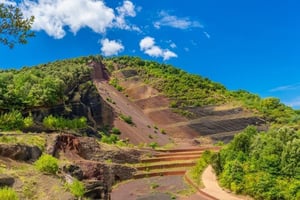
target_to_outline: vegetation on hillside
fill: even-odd
[[[96,59],[96,57],[84,57],[80,58],[58,61],[33,67],[25,67],[19,70],[0,70],[0,130],[21,130],[29,127],[33,125],[35,120],[30,113],[31,109],[38,108],[49,107],[58,105],[62,105],[69,111],[68,102],[76,100],[77,96],[75,95],[74,90],[78,90],[82,93],[96,91],[90,78],[91,68],[86,64],[92,59]],[[62,116],[49,116],[44,119],[44,125],[51,129],[76,129],[86,127],[86,119],[82,117],[82,118],[71,120],[63,119]]]
[[[54,62],[33,67],[25,67],[20,70],[10,70],[0,71],[0,109],[6,110],[19,109],[28,109],[34,107],[47,106],[62,103],[68,99],[68,93],[73,89],[80,84],[88,81],[90,76],[90,69],[86,63],[86,59],[81,58],[77,59],[73,59]]]
[[[237,193],[247,194],[252,196],[256,199],[268,200],[275,199],[300,199],[300,159],[299,155],[300,151],[300,132],[290,128],[273,129],[266,132],[258,132],[255,127],[250,126],[241,133],[236,135],[232,141],[213,157],[212,162],[215,170],[219,177],[220,184],[225,187]]]

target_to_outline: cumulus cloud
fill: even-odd
[[[114,40],[110,40],[106,38],[107,39],[102,39],[100,42],[102,46],[101,49],[102,54],[105,56],[111,56],[116,55],[124,50],[124,47],[121,42]]]
[[[203,26],[197,21],[190,20],[188,17],[179,18],[179,17],[172,15],[171,15],[165,11],[161,11],[159,15],[160,15],[160,19],[158,21],[154,22],[154,27],[158,29],[163,26],[166,26],[180,29],[197,28],[203,28]]]
[[[164,61],[165,60],[169,60],[171,58],[173,58],[178,57],[176,53],[173,52],[168,49],[163,49],[155,44],[155,39],[151,37],[147,36],[141,40],[139,44],[140,46],[140,50],[144,52],[146,54],[152,57],[162,57]]]
[[[34,1],[28,0],[24,0],[19,4],[25,16],[35,16],[35,20],[32,28],[37,31],[44,30],[49,35],[57,39],[63,38],[65,36],[66,32],[65,28],[68,27],[71,32],[75,34],[82,28],[87,27],[98,33],[105,33],[108,28],[117,28],[129,30],[135,30],[139,28],[126,22],[126,17],[135,17],[135,7],[133,3],[127,0],[123,2],[122,6],[116,8],[116,12],[111,8],[106,6],[103,0],[40,0]]]
[[[127,30],[134,30],[140,32],[142,31],[136,26],[135,25],[131,25],[127,22],[126,21],[126,17],[135,17],[136,15],[135,7],[133,3],[132,2],[127,0],[128,1],[124,1],[122,6],[116,8],[118,14],[119,15],[115,17],[115,21],[114,25],[119,28]]]

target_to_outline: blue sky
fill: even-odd
[[[26,16],[35,15],[36,20],[33,28],[36,32],[36,37],[30,40],[28,44],[23,46],[19,45],[11,50],[7,46],[0,45],[0,69],[24,67],[56,60],[94,54],[101,54],[106,56],[121,55],[131,55],[174,65],[189,72],[201,75],[223,84],[229,89],[244,89],[264,97],[272,96],[280,98],[283,102],[296,108],[300,108],[300,13],[298,9],[300,5],[297,0],[274,0],[270,1],[254,0],[243,1],[239,0],[188,0],[184,1],[172,0],[151,1],[147,0],[104,0],[38,0],[34,1],[26,0],[18,1],[0,0],[0,3],[17,3],[21,8]]]

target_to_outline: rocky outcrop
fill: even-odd
[[[137,163],[143,153],[142,151],[133,149],[120,149],[116,148],[112,150],[109,150],[101,149],[101,147],[94,138],[81,137],[79,138],[80,144],[80,151],[79,155],[85,159],[90,160],[102,162],[108,160],[109,160],[113,163],[117,163],[121,164],[128,163]]]
[[[18,144],[0,144],[0,156],[6,157],[10,158],[14,160],[25,161],[34,161],[38,159],[41,156],[42,152],[37,146],[30,146]]]
[[[4,174],[0,174],[0,188],[3,187],[8,186],[6,187],[10,187],[13,186],[13,185],[15,181],[16,180],[12,177]]]

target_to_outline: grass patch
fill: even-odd
[[[58,164],[58,159],[57,159],[50,155],[46,154],[45,154],[41,156],[34,164],[37,170],[44,173],[51,174],[56,174],[56,171],[57,173],[59,167]]]
[[[3,200],[19,200],[19,198],[16,192],[16,190],[15,192],[12,188],[6,187],[2,188],[0,190],[0,199]]]
[[[17,136],[15,135],[6,135],[0,136],[0,143],[13,144],[22,144],[32,146],[36,146],[42,150],[43,151],[45,150],[46,140],[44,137],[36,135],[26,134],[21,134]]]
[[[85,187],[83,183],[78,180],[74,180],[72,183],[68,184],[66,184],[66,188],[76,197],[80,199],[80,198],[84,196],[85,192]]]

